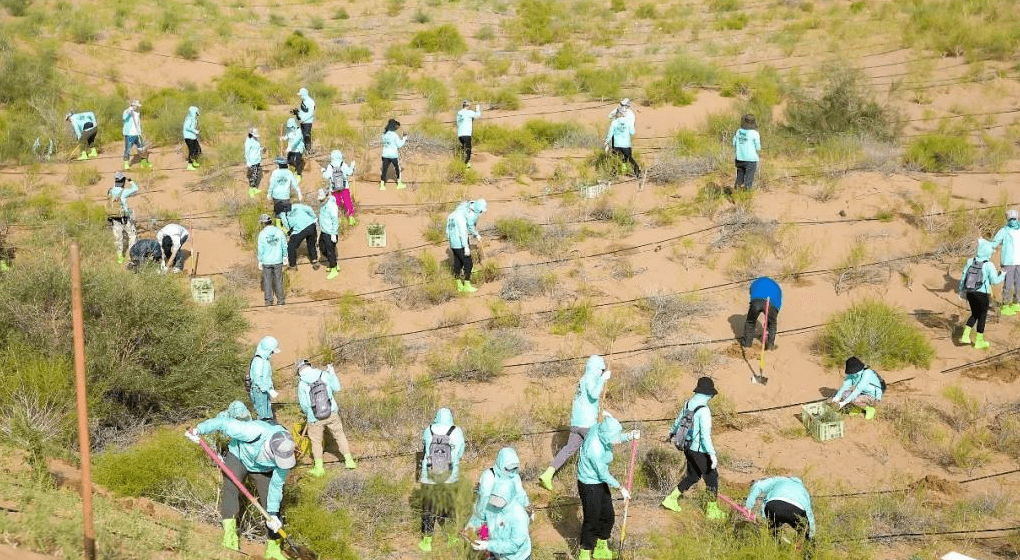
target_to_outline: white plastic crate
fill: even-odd
[[[610,188],[610,183],[606,182],[600,182],[600,183],[593,185],[580,186],[580,194],[583,198],[590,199],[596,198],[607,192]]]
[[[201,303],[211,303],[214,299],[214,284],[212,279],[208,278],[193,278],[191,281],[191,289],[194,301]]]
[[[386,247],[386,237],[385,226],[382,224],[374,223],[367,226],[367,237],[368,247],[373,248],[377,248]]]

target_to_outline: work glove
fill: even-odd
[[[629,500],[631,497],[629,492],[626,488],[622,487],[620,489],[621,495],[625,500]]]
[[[466,246],[464,248],[464,252],[465,256],[469,256],[471,255],[470,248]]]
[[[640,430],[632,430],[629,434],[631,440],[636,440],[640,439],[641,434]]]
[[[480,242],[482,239],[481,235],[479,234],[475,234],[475,239]]]
[[[408,135],[406,134],[403,136],[403,140],[406,142],[408,138]]]
[[[611,371],[609,370],[605,370],[601,375],[601,376],[604,381],[608,381],[611,377]]]
[[[200,436],[195,428],[188,428],[185,432],[185,437],[194,443],[198,444],[200,441]]]
[[[260,262],[258,262],[257,265],[258,270],[262,271],[263,269],[263,264]]]
[[[331,242],[333,243],[337,243],[338,239],[336,235],[331,235]]]
[[[266,524],[267,528],[272,532],[277,532],[282,528],[283,524],[277,515],[271,515]]]
[[[278,396],[278,392],[271,388],[268,392],[270,398],[275,400]]]
[[[711,461],[710,468],[713,470],[717,469],[718,465],[718,459],[716,454],[712,454],[710,457]]]
[[[166,263],[162,263],[161,266],[161,272],[165,273],[168,269],[168,267]]]
[[[478,551],[488,551],[488,542],[480,540],[475,540],[471,545],[473,550]]]
[[[335,375],[335,371],[333,365],[334,364],[329,364],[326,369],[328,372]]]

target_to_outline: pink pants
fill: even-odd
[[[349,189],[346,188],[333,193],[338,206],[343,208],[348,216],[354,216],[354,210]]]

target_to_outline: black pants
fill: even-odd
[[[87,148],[92,147],[94,142],[97,135],[98,127],[94,126],[86,130],[83,130],[82,134],[79,140],[81,146],[83,150]]]
[[[744,327],[743,340],[742,342],[744,347],[751,347],[753,342],[754,337],[757,324],[758,316],[765,312],[766,300],[761,298],[755,298],[750,301],[749,308]],[[770,350],[774,348],[777,331],[778,308],[770,304],[767,319],[767,331],[766,348]]]
[[[198,139],[185,139],[185,143],[187,147],[188,153],[187,160],[189,164],[197,162],[197,159],[202,153],[200,145]]]
[[[802,533],[807,539],[810,529],[806,512],[802,509],[790,503],[780,500],[772,500],[765,503],[764,510],[768,525],[773,535],[776,536],[781,526],[785,524]]]
[[[470,162],[472,151],[472,136],[459,136],[458,139],[460,143],[461,148],[465,154],[465,158],[464,162],[466,163]]]
[[[303,172],[305,165],[302,152],[289,152],[287,156],[288,165],[294,168],[296,174],[300,176]]]
[[[595,484],[586,484],[578,481],[577,485],[582,507],[582,522],[579,548],[583,550],[593,550],[597,539],[608,540],[611,535],[615,520],[615,514],[611,492],[607,483]]]
[[[303,242],[307,240],[307,247],[309,259],[314,265],[318,260],[315,235],[316,231],[316,224],[313,223],[308,226],[299,232],[291,234],[288,243],[288,264],[292,267],[296,266],[297,254],[297,250]]]
[[[632,148],[623,148],[614,146],[612,149],[613,153],[618,154],[628,163],[633,167],[635,177],[640,176],[640,169],[632,154]]]
[[[278,217],[282,214],[289,212],[292,206],[290,200],[277,199],[273,198],[273,211],[274,215]]]
[[[423,502],[422,503],[421,531],[425,536],[430,536],[434,533],[435,525],[444,523],[453,516],[455,497],[455,485],[439,483],[441,484],[421,484]]]
[[[735,160],[736,174],[735,184],[734,188],[739,188],[742,183],[745,189],[750,190],[753,185],[753,180],[756,170],[758,162]]]
[[[990,304],[990,298],[989,294],[980,292],[967,292],[966,297],[971,309],[971,314],[966,323],[967,327],[972,327],[976,324],[976,330],[979,334],[984,332],[987,314]]]
[[[247,477],[251,477],[256,487],[259,500],[263,508],[267,508],[267,499],[272,472],[250,472],[236,456],[228,451],[223,461],[227,467],[237,478],[240,482],[244,483]],[[236,519],[240,510],[241,493],[235,484],[224,473],[220,501],[220,511],[222,519]],[[271,531],[267,528],[268,538],[273,540],[280,539],[279,534]],[[278,515],[280,512],[268,512],[273,515]]]
[[[381,177],[381,181],[384,182],[386,181],[387,173],[389,166],[391,165],[395,168],[396,179],[399,181],[401,177],[401,172],[399,162],[397,158],[390,158],[382,157]]]
[[[318,239],[319,249],[327,261],[328,268],[333,268],[337,266],[337,258],[336,243],[333,242],[331,234],[321,232]]]
[[[258,164],[247,167],[247,174],[248,182],[250,188],[259,188],[263,176],[263,172],[261,164]]]
[[[462,269],[464,273],[464,281],[470,281],[471,274],[473,263],[471,256],[465,254],[465,250],[462,248],[450,248],[453,255],[453,276],[459,278]]]
[[[686,491],[701,479],[704,479],[707,488],[715,495],[718,491],[718,471],[711,468],[711,457],[706,453],[698,452],[690,450],[685,450],[686,464],[686,474],[676,488],[682,493]]]
[[[301,123],[300,125],[302,133],[305,153],[311,152],[312,148],[312,137],[311,132],[313,123]]]

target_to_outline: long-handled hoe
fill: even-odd
[[[258,501],[237,478],[233,472],[229,470],[219,455],[215,453],[204,439],[200,439],[199,442],[201,446],[219,468],[236,486],[265,519],[269,521],[271,517]],[[306,547],[295,544],[282,528],[278,532],[282,540],[281,551],[290,558],[297,560],[318,560],[319,556]]]
[[[628,498],[625,502],[623,520],[621,526],[619,554],[622,559],[625,546],[626,531],[630,500]],[[636,439],[632,441],[632,449],[628,471],[627,484],[627,489],[628,493],[631,491],[635,464],[637,447],[638,442]]]

